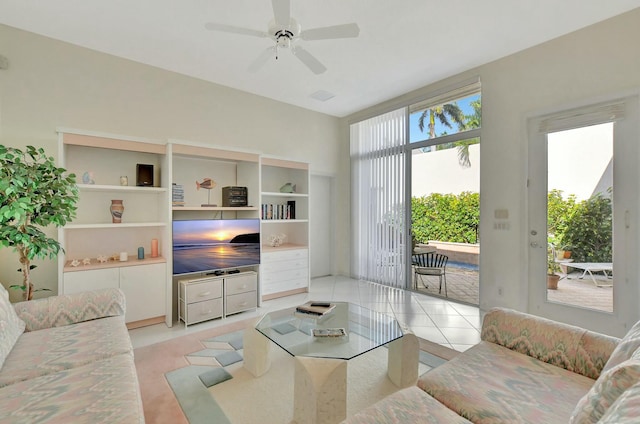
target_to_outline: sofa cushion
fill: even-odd
[[[577,404],[571,418],[571,423],[596,423],[626,390],[639,383],[640,383],[640,352],[637,351],[630,359],[619,364],[605,372],[601,375],[590,390]]]
[[[124,294],[120,289],[112,288],[103,289],[49,297],[15,304],[14,307],[18,315],[26,323],[26,331],[34,331],[48,328],[68,325],[107,317],[125,315],[126,302]]]
[[[17,383],[0,389],[0,422],[9,422],[15,424],[40,422],[86,424],[103,423],[145,423],[135,367],[131,355],[118,355],[79,367],[65,370]]]
[[[598,424],[636,424],[640,415],[640,382],[632,387],[623,392],[619,398],[615,401],[598,422]]]
[[[483,341],[444,364],[422,375],[418,381],[418,386],[449,408],[474,423],[545,423],[568,422],[575,405],[594,383],[592,379],[519,353],[499,345]]]
[[[638,321],[628,332],[619,343],[611,355],[602,372],[604,372],[629,359],[638,348],[640,348],[640,321]]]
[[[594,379],[598,378],[609,357],[619,342],[616,338],[588,331],[582,328],[524,313],[502,308],[495,308],[485,315],[483,323],[481,337],[485,341],[495,343],[515,351]]]
[[[76,367],[115,355],[124,353],[132,355],[132,348],[129,336],[122,316],[117,316],[65,326],[24,333],[17,342],[13,350],[7,359],[0,375],[0,387],[36,377],[53,373],[62,370]]]
[[[0,369],[2,369],[7,357],[14,347],[18,339],[25,329],[25,323],[19,319],[11,303],[10,304],[8,293],[2,284],[0,284]]]
[[[439,423],[456,424],[461,423],[465,424],[470,422],[449,409],[415,386],[398,391],[369,407],[357,413],[342,423],[348,424],[390,424],[421,423],[434,424]]]

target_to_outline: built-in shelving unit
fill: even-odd
[[[298,293],[308,291],[310,275],[309,266],[309,188],[310,184],[309,167],[306,163],[277,158],[263,157],[261,163],[261,229],[262,251],[260,273],[260,283],[262,300],[266,300]],[[284,244],[271,246],[271,240],[282,235],[286,236]],[[275,213],[278,207],[285,213]]]
[[[58,293],[67,293],[109,287],[119,287],[125,292],[127,303],[126,323],[130,328],[163,321],[170,325],[172,318],[167,312],[167,267],[164,252],[170,252],[170,234],[168,224],[169,215],[166,207],[168,200],[168,179],[162,175],[168,164],[165,143],[160,141],[68,129],[58,129],[60,165],[76,175],[79,197],[77,213],[73,222],[60,229],[58,238],[64,248],[59,257]],[[154,165],[154,186],[136,187],[136,164]],[[114,224],[110,210],[111,203],[113,199],[121,200],[124,207],[122,222]],[[158,257],[151,258],[152,239],[158,240],[159,252]],[[144,248],[146,258],[138,260],[138,247]],[[120,252],[126,252],[128,259],[120,262]],[[97,257],[108,257],[108,262],[100,262]],[[78,266],[71,266],[73,260],[79,262]],[[129,180],[122,186],[121,179]]]
[[[309,284],[309,164],[279,158],[263,157],[257,153],[226,150],[203,144],[179,140],[161,141],[69,129],[58,129],[60,165],[76,175],[79,198],[77,213],[73,221],[59,230],[58,238],[64,249],[59,256],[59,275],[58,292],[62,294],[108,287],[118,287],[125,292],[127,303],[126,321],[130,328],[164,321],[168,326],[172,326],[174,318],[194,322],[178,312],[180,280],[217,279],[205,274],[173,275],[172,221],[191,219],[261,219],[261,253],[259,266],[243,266],[226,273],[223,279],[226,288],[221,298],[224,303],[222,316],[258,307],[261,300],[307,291]],[[224,206],[223,187],[247,187],[247,205]],[[153,186],[136,186],[136,164],[153,165],[154,175]],[[113,200],[120,200],[124,207],[122,222],[114,223],[109,209]],[[279,205],[278,216],[264,217],[265,205]],[[276,247],[270,244],[270,236],[286,234],[286,242]],[[174,183],[182,186],[180,205],[174,203]],[[151,258],[151,244],[154,239],[158,241],[159,255]],[[206,178],[216,183],[209,191],[202,186]],[[138,247],[144,248],[145,257],[138,259]],[[120,261],[121,252],[126,252],[127,261]],[[217,309],[208,318],[220,316]]]
[[[171,157],[171,182],[182,186],[184,197],[184,206],[171,206],[174,220],[184,217],[194,217],[193,213],[181,216],[181,212],[201,212],[205,213],[216,212],[225,218],[255,218],[259,209],[259,166],[260,156],[256,153],[236,151],[230,151],[201,145],[186,141],[171,140],[168,146]],[[247,187],[248,193],[248,201],[246,206],[223,206],[222,187],[237,186]],[[198,188],[196,182],[202,182],[205,178],[209,178],[215,182],[215,187],[209,190],[202,188]]]
[[[172,220],[205,219],[226,219],[259,218],[260,187],[259,176],[260,156],[256,153],[224,150],[187,141],[170,140],[168,148],[171,157],[170,166],[171,183],[180,185],[183,193],[184,206],[176,206],[171,203]],[[224,309],[217,297],[203,302],[186,302],[184,298],[187,288],[184,281],[198,281],[197,287],[201,287],[200,281],[224,281],[227,288],[226,281],[238,281],[233,277],[218,278],[196,273],[186,277],[182,275],[173,275],[173,288],[178,309],[176,314],[186,325],[226,315],[231,310],[243,311],[241,303],[247,303],[248,309],[255,308],[258,302],[258,291],[255,282],[253,290],[229,298],[225,289]],[[247,187],[247,206],[223,206],[222,187]],[[215,187],[209,190],[197,187],[196,182],[202,182],[207,177],[215,182]],[[253,267],[242,267],[243,275],[253,275],[257,281],[258,266]],[[227,300],[236,305],[227,309]],[[170,269],[173,269],[172,259],[169,259]]]

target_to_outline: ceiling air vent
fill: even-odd
[[[323,102],[335,97],[335,95],[327,91],[321,90],[319,90],[309,96],[312,98]]]

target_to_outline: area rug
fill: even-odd
[[[135,358],[141,390],[146,423],[203,423],[238,424],[259,422],[264,423],[291,423],[293,415],[293,380],[294,362],[292,357],[276,346],[272,345],[270,371],[257,379],[242,367],[242,331],[253,319],[213,329],[206,330],[134,350]],[[357,412],[398,389],[386,376],[387,362],[387,348],[379,348],[349,361],[348,370],[347,416]],[[420,374],[456,355],[454,351],[421,339]]]

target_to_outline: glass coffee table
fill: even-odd
[[[389,345],[387,376],[399,387],[404,387],[415,383],[418,376],[418,340],[408,329],[391,316],[349,302],[331,302],[333,309],[325,315],[317,316],[296,312],[296,307],[268,313],[258,320],[255,326],[245,331],[244,346],[245,366],[255,377],[264,374],[270,366],[269,351],[271,341],[295,358],[294,405],[294,422],[340,422],[346,418],[347,365],[349,360],[384,345]]]

